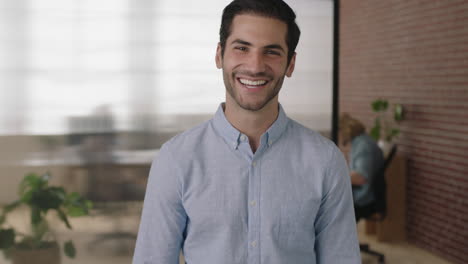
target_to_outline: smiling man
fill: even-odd
[[[331,142],[287,117],[277,98],[285,77],[291,77],[294,71],[296,55],[295,51],[300,33],[293,10],[281,0],[235,0],[224,9],[220,32],[220,40],[215,57],[217,68],[222,69],[226,93],[226,101],[220,105],[213,119],[179,135],[164,144],[157,159],[152,164],[133,264],[177,264],[181,248],[187,264],[268,264],[361,263],[356,232],[350,182],[345,161],[337,147]]]

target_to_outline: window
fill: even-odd
[[[109,111],[114,115],[116,130],[131,130],[139,127],[139,117],[145,116],[158,122],[146,128],[179,131],[211,116],[224,98],[224,88],[221,72],[215,69],[214,59],[222,10],[229,1],[207,0],[203,2],[180,0],[141,1],[121,0],[72,0],[24,1],[1,1],[0,16],[0,134],[61,134],[73,132],[68,122],[74,117],[85,116],[98,112]],[[296,10],[302,34],[297,51],[297,65],[293,78],[285,80],[280,100],[291,117],[316,130],[329,131],[331,123],[332,82],[332,42],[333,2],[324,0],[292,0],[288,3]]]

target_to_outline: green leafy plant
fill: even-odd
[[[374,121],[374,125],[370,131],[370,136],[376,140],[382,139],[388,142],[390,142],[399,135],[400,131],[398,127],[395,127],[399,122],[403,120],[403,108],[401,104],[393,104],[392,117],[389,117],[389,104],[387,100],[381,99],[377,99],[371,103],[372,110],[377,113],[377,115]]]
[[[5,206],[0,215],[0,249],[4,251],[5,255],[9,256],[11,250],[15,248],[20,249],[39,249],[46,248],[59,244],[51,236],[51,230],[46,217],[52,210],[56,215],[65,225],[68,229],[72,229],[68,217],[75,217],[87,215],[92,207],[92,203],[81,196],[77,193],[68,193],[61,187],[49,186],[50,174],[39,175],[34,173],[31,173],[26,175],[19,185],[19,199]],[[30,234],[25,234],[16,230],[12,226],[7,224],[7,215],[14,210],[25,205],[30,213]],[[66,256],[74,258],[76,254],[76,250],[72,241],[68,241],[63,244],[63,249]]]

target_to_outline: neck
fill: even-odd
[[[238,130],[249,138],[249,142],[253,152],[255,152],[259,146],[260,142],[260,138],[275,121],[278,117],[279,109],[277,100],[272,100],[263,108],[257,111],[252,111],[246,110],[237,105],[237,103],[227,99],[225,106],[225,115],[228,121]]]

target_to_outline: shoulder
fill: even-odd
[[[368,134],[364,133],[353,138],[351,143],[353,147],[360,146],[371,146],[376,145],[376,143]]]
[[[315,180],[319,179],[324,193],[336,186],[344,184],[349,181],[348,170],[345,158],[334,142],[317,132],[308,128],[293,120],[291,120],[288,129],[288,136],[295,142],[293,148],[299,155],[293,159],[299,159],[306,167],[308,171],[321,172],[314,174]]]
[[[180,168],[185,168],[192,161],[198,157],[197,153],[201,153],[207,147],[206,142],[213,138],[212,132],[214,133],[210,123],[211,119],[176,135],[164,143],[159,150],[157,154],[153,159],[152,166],[157,169],[165,168],[169,168],[180,172]]]
[[[320,152],[323,156],[324,152],[330,154],[332,152],[337,150],[335,143],[318,132],[309,128],[308,128],[294,120],[289,119],[288,128],[287,133],[288,131],[288,136],[298,143],[306,146],[310,149],[316,152]]]
[[[289,153],[294,156],[296,152],[296,158],[312,166],[318,166],[325,169],[331,166],[331,162],[338,157],[340,160],[341,152],[335,143],[318,132],[306,127],[294,120],[290,119],[288,125],[285,135],[285,139],[287,142]]]
[[[380,151],[380,149],[375,141],[368,135],[364,133],[356,137],[352,140],[351,152],[355,154],[360,153],[376,153]]]
[[[181,151],[185,151],[191,148],[195,148],[203,139],[203,138],[207,137],[207,133],[211,131],[211,120],[208,120],[192,128],[178,134],[173,137],[163,144],[161,148],[161,151],[165,150],[169,150],[174,153]]]

